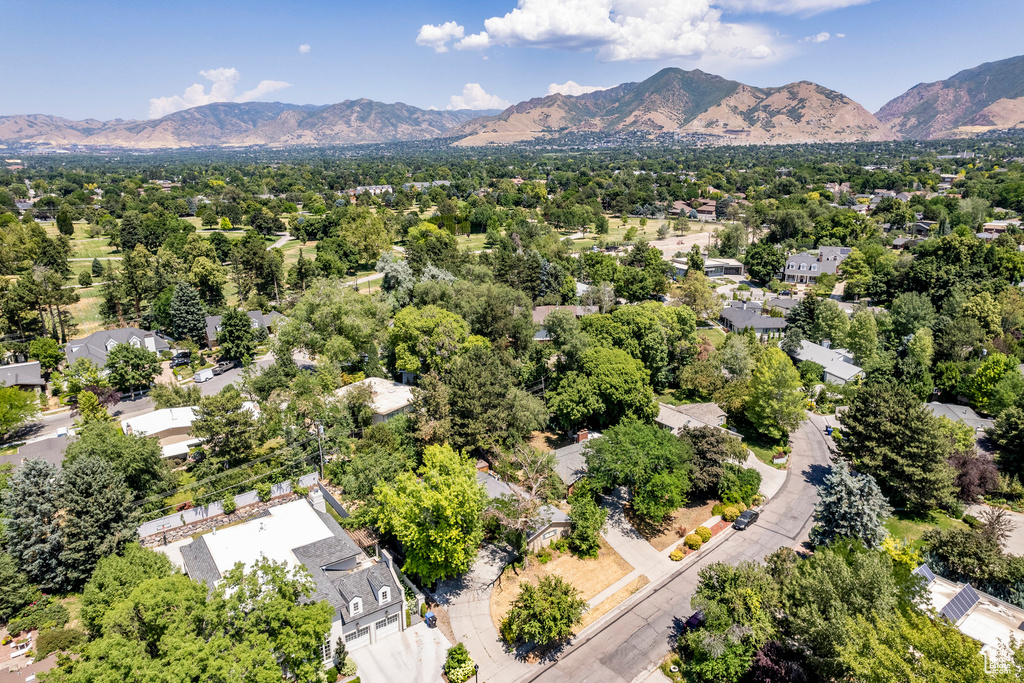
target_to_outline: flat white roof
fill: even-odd
[[[255,519],[242,524],[206,534],[203,538],[218,569],[222,575],[240,561],[248,568],[262,558],[286,563],[289,569],[300,564],[291,550],[329,537],[333,535],[306,500],[302,499],[271,508],[268,516]]]
[[[978,591],[979,600],[955,625],[960,632],[982,644],[982,651],[993,657],[998,657],[1002,648],[1010,645],[1011,639],[1015,639],[1019,643],[1024,640],[1024,611],[1000,601],[985,593]],[[964,584],[958,584],[941,577],[937,577],[928,584],[928,597],[931,606],[938,612],[944,607],[964,588]]]
[[[194,407],[178,407],[159,410],[128,419],[122,420],[121,425],[124,432],[128,434],[143,435],[150,435],[177,428],[190,428],[196,416]]]
[[[349,385],[340,389],[335,392],[337,396],[342,397],[359,387],[370,387],[372,394],[370,406],[377,415],[389,415],[410,405],[414,399],[411,386],[381,378],[371,377]]]

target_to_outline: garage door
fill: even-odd
[[[396,613],[378,621],[375,624],[375,638],[378,640],[389,634],[399,630],[399,614]]]
[[[346,649],[350,650],[369,644],[370,640],[370,626],[366,626],[345,634]]]

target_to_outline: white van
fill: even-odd
[[[207,368],[197,372],[194,376],[194,383],[202,383],[208,381],[214,377],[214,373],[213,368]]]

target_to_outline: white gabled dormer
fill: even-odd
[[[349,609],[350,615],[356,615],[362,613],[363,607],[361,598],[356,597],[352,599],[349,604]]]
[[[390,591],[389,587],[385,586],[380,588],[378,592],[378,602],[382,605],[388,603],[390,600]]]

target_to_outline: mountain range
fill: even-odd
[[[41,114],[0,117],[0,143],[15,144],[125,148],[249,147],[325,146],[444,138],[459,146],[505,144],[555,137],[568,133],[622,133],[695,135],[712,144],[767,144],[809,142],[842,142],[959,137],[995,130],[1024,127],[1024,55],[964,70],[946,80],[919,84],[887,103],[874,115],[844,94],[803,80],[779,87],[756,87],[697,70],[666,68],[640,83],[628,83],[577,96],[554,94],[521,102],[502,111],[426,110],[404,104],[358,99],[323,106],[257,102],[208,104],[146,121],[77,121]]]

